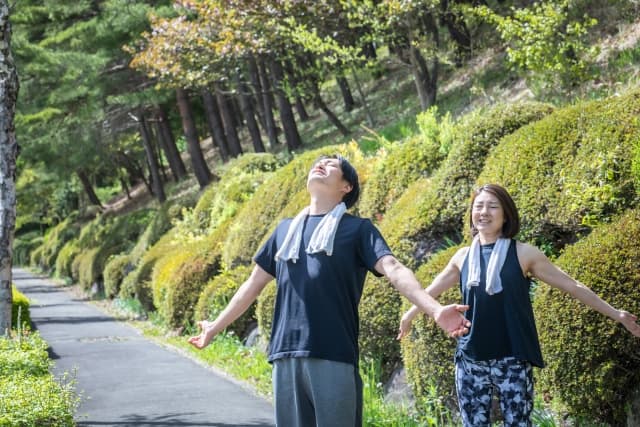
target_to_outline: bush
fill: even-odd
[[[134,267],[128,254],[118,254],[110,257],[106,263],[103,272],[104,280],[105,296],[111,299],[116,297],[119,293],[122,281],[127,274],[132,271]]]
[[[60,251],[56,260],[56,265],[55,269],[57,277],[65,279],[73,279],[73,262],[76,256],[80,253],[80,249],[78,246],[78,238],[69,241],[64,245]]]
[[[433,394],[431,387],[435,387],[437,395],[441,397],[448,408],[453,411],[457,411],[457,404],[454,377],[454,366],[453,359],[456,347],[456,342],[448,337],[433,320],[425,315],[419,315],[414,319],[410,334],[401,341],[402,358],[406,371],[407,379],[417,400],[425,399]],[[451,258],[463,246],[454,246],[437,253],[425,264],[418,269],[416,276],[421,283],[428,286],[439,273],[444,269]],[[442,305],[460,303],[461,297],[457,286],[440,295],[437,299]],[[402,305],[402,312],[408,310],[412,305],[406,300]]]
[[[198,300],[195,312],[195,320],[209,319],[212,320],[216,318],[229,302],[242,283],[248,279],[252,270],[251,266],[240,266],[230,270],[224,269],[207,283]],[[231,324],[227,329],[239,337],[243,337],[247,333],[250,326],[255,320],[255,305],[252,305],[242,316]]]
[[[557,252],[566,244],[574,242],[582,235],[587,234],[594,225],[609,221],[612,216],[637,203],[639,199],[635,192],[631,168],[633,150],[640,138],[640,122],[636,119],[640,113],[640,90],[621,97],[614,97],[605,100],[581,103],[561,110],[509,136],[495,149],[487,160],[485,168],[478,178],[479,183],[493,182],[503,185],[510,191],[520,212],[522,223],[520,238],[540,246],[550,246],[550,250]]]
[[[13,338],[0,337],[0,426],[39,426],[66,427],[75,425],[73,417],[79,401],[73,390],[73,384],[67,381],[57,381],[49,372],[50,364],[47,353],[47,343],[43,341],[37,333]]]
[[[362,191],[362,198],[359,204],[359,211],[362,216],[371,218],[378,221],[381,217],[401,195],[409,184],[421,177],[430,175],[444,157],[445,151],[441,149],[441,145],[448,145],[446,141],[441,144],[440,137],[445,140],[450,124],[447,116],[440,125],[436,117],[437,110],[433,108],[417,116],[421,131],[406,141],[401,143],[387,144],[387,148],[379,150],[376,166]]]
[[[20,314],[20,327],[22,328],[25,324],[30,327],[31,322],[30,313],[30,302],[28,298],[23,294],[12,284],[12,322],[11,324],[13,328],[18,328],[18,314]]]
[[[13,245],[13,263],[17,266],[26,266],[30,264],[31,254],[35,249],[42,245],[44,240],[39,231],[34,231],[15,238]]]
[[[68,241],[78,236],[80,229],[79,224],[75,223],[76,219],[76,215],[70,215],[63,221],[48,230],[45,235],[39,260],[33,264],[46,271],[50,271],[56,266],[56,259],[60,251]]]
[[[545,285],[540,285],[535,294],[534,307],[543,353],[547,367],[540,372],[538,389],[554,398],[560,398],[572,415],[583,416],[616,425],[625,425],[625,407],[640,380],[640,359],[630,356],[640,354],[640,342],[619,324],[586,306],[567,294]],[[614,307],[624,309],[636,314],[640,312],[640,300],[638,296],[638,284],[640,280],[640,210],[635,209],[625,213],[622,217],[610,224],[597,228],[591,235],[565,250],[557,261],[558,266],[577,280],[586,285]]]

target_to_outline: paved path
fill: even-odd
[[[137,330],[108,316],[91,304],[76,299],[73,295],[44,278],[39,278],[24,270],[13,269],[14,284],[31,299],[31,315],[34,325],[51,347],[50,352],[55,362],[55,374],[76,370],[77,391],[84,395],[76,417],[79,426],[207,426],[224,427],[239,426],[264,427],[273,426],[273,409],[270,403],[254,395],[250,391],[202,366],[184,356],[158,345],[142,336]]]

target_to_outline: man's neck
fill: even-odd
[[[341,201],[339,200],[329,199],[318,197],[311,196],[309,207],[310,208],[309,213],[311,215],[318,215],[325,214],[329,212],[335,208]]]

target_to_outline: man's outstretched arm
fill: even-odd
[[[240,286],[226,307],[213,322],[204,320],[197,323],[201,331],[200,335],[194,336],[188,339],[188,342],[200,349],[204,348],[211,342],[213,338],[243,314],[257,298],[264,288],[274,277],[257,265],[256,264],[249,278]]]

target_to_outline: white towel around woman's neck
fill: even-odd
[[[496,294],[502,291],[502,287],[500,275],[501,270],[506,258],[510,243],[510,239],[503,238],[499,238],[494,245],[488,264],[486,274],[486,290],[487,294],[492,295]],[[477,234],[471,244],[468,257],[468,273],[467,288],[479,285],[481,280],[481,269],[480,265],[481,249],[480,240]]]
[[[347,209],[345,203],[341,202],[325,215],[312,234],[308,247],[306,248],[306,252],[310,254],[317,253],[323,251],[329,256],[332,255],[335,236],[340,221]],[[281,247],[278,251],[275,256],[276,261],[282,260],[286,261],[291,260],[295,263],[297,260],[301,242],[305,219],[309,214],[310,207],[305,207],[292,221],[286,235]]]

